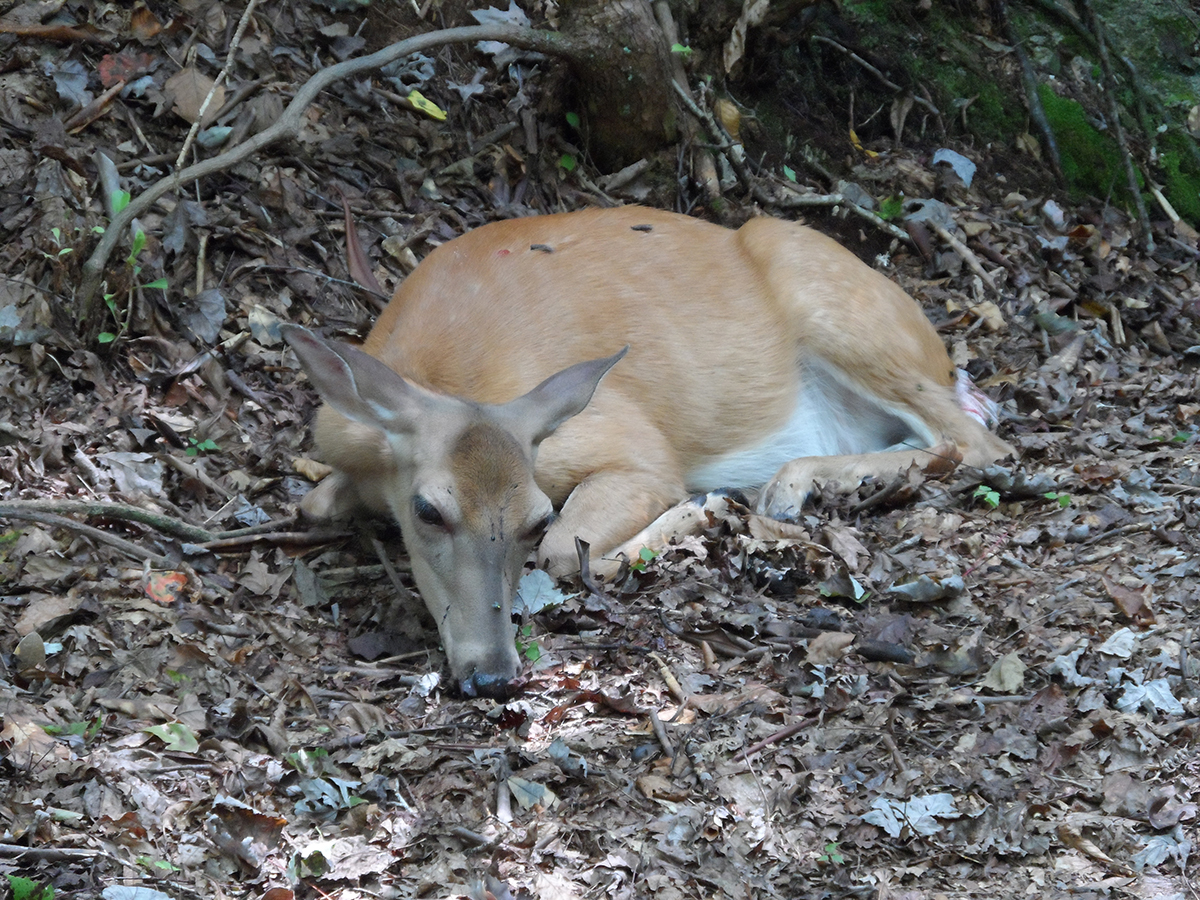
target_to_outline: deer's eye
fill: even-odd
[[[429,526],[444,529],[446,525],[444,518],[438,509],[424,497],[418,495],[413,498],[413,508],[415,516],[422,522]]]

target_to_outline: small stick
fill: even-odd
[[[819,715],[813,715],[784,728],[743,750],[733,757],[732,761],[742,761],[770,746],[780,742],[798,733],[818,721]]]
[[[0,515],[34,522],[73,531],[97,541],[108,544],[137,559],[149,561],[160,566],[169,567],[174,564],[166,557],[147,550],[131,542],[98,528],[80,523],[72,519],[31,509],[5,511],[0,505]]]
[[[999,291],[990,273],[984,269],[977,255],[943,225],[930,219],[929,224],[942,239],[954,249],[967,264],[989,287],[994,292]]]
[[[402,583],[396,570],[391,561],[381,540],[373,534],[371,538],[372,545],[398,595],[403,598],[411,597],[410,591]]]
[[[225,64],[202,103],[196,117],[179,151],[175,165],[176,169],[182,168],[190,150],[203,124],[204,118],[218,88],[227,78],[237,56],[237,50],[258,0],[249,0],[240,20],[235,33],[227,50]]]
[[[814,35],[813,40],[830,46],[844,54],[871,73],[885,86],[898,93],[904,93],[911,97],[915,103],[924,107],[933,114],[940,117],[940,111],[932,102],[911,92],[906,90],[899,85],[889,80],[879,69],[857,54],[841,44],[829,38],[819,35]]]
[[[656,652],[652,652],[648,655],[658,666],[660,674],[669,690],[676,700],[683,702],[686,698],[686,694],[666,663]]]
[[[649,712],[649,717],[655,734],[665,754],[668,759],[674,759],[676,752],[666,732],[665,727],[661,719],[656,710],[652,709]]]
[[[259,543],[282,545],[310,546],[329,542],[349,536],[349,531],[308,531],[304,532],[284,531],[276,531],[241,535],[202,542],[197,545],[206,551],[222,551],[244,547]]]

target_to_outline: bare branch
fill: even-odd
[[[269,127],[219,156],[204,160],[167,176],[144,190],[113,219],[95,250],[85,264],[77,301],[83,312],[85,336],[90,340],[98,332],[104,308],[99,293],[108,259],[135,218],[143,214],[162,196],[188,182],[228,169],[274,143],[297,134],[307,108],[325,88],[340,80],[362,72],[377,69],[395,60],[445,44],[484,41],[500,41],[520,47],[562,56],[572,56],[576,47],[566,36],[557,33],[499,26],[470,26],[425,33],[393,44],[370,55],[345,61],[317,72],[300,88],[279,119]]]

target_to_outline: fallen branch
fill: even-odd
[[[0,501],[0,517],[32,521],[41,521],[34,516],[85,516],[89,518],[106,518],[143,524],[161,533],[187,542],[206,545],[216,542],[242,542],[254,538],[275,542],[279,532],[285,531],[296,523],[296,516],[242,528],[215,532],[171,517],[132,505],[99,501],[57,500],[33,500],[29,501]],[[73,526],[79,524],[70,519],[62,519]]]
[[[171,566],[171,561],[166,557],[145,549],[138,545],[98,528],[80,523],[73,519],[33,509],[15,510],[6,510],[0,507],[0,516],[35,522],[53,527],[61,527],[78,533],[99,542],[108,544],[134,558],[151,562],[161,566]]]
[[[802,731],[815,723],[819,720],[819,715],[811,715],[781,729],[764,739],[742,750],[731,758],[732,762],[746,760],[772,745],[780,742]]]
[[[904,94],[912,98],[913,102],[925,108],[934,115],[940,117],[940,111],[934,104],[927,99],[918,96],[911,91],[907,91],[898,84],[891,81],[875,66],[853,51],[839,43],[827,37],[820,35],[814,35],[812,39],[816,42],[822,43],[831,47],[844,54],[877,78],[882,84],[894,92]]]
[[[759,203],[772,208],[843,207],[904,243],[911,243],[911,239],[907,232],[884,220],[873,212],[849,200],[842,193],[826,194],[801,194],[784,187],[775,195],[770,194],[749,170],[742,145],[728,134],[708,109],[697,104],[682,86],[673,81],[673,87],[684,105],[703,125],[717,149],[723,153],[742,185]]]
[[[83,275],[78,294],[85,339],[91,341],[99,331],[105,309],[100,290],[109,257],[127,232],[134,219],[148,211],[159,198],[184,184],[228,169],[274,143],[295,136],[303,123],[305,111],[323,90],[337,81],[365,71],[377,69],[397,59],[446,44],[485,41],[500,41],[524,48],[562,56],[573,56],[577,48],[567,37],[558,33],[497,26],[470,26],[426,33],[398,42],[372,54],[333,65],[314,74],[298,91],[279,119],[267,128],[219,156],[204,160],[167,176],[145,189],[112,220],[96,248],[83,267]]]
[[[97,501],[55,500],[35,500],[31,501],[10,501],[0,502],[0,518],[8,518],[32,520],[30,513],[53,514],[61,516],[80,515],[90,517],[100,517],[140,523],[182,540],[199,543],[214,540],[229,534],[217,534],[196,526],[135,506]]]

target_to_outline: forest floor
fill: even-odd
[[[20,39],[0,80],[0,869],[25,897],[201,897],[744,898],[1195,897],[1200,708],[1195,629],[1200,598],[1199,259],[1195,234],[1162,220],[1148,252],[1122,211],[1052,197],[1006,173],[1004,158],[954,143],[980,166],[970,186],[951,184],[929,150],[883,149],[856,170],[875,196],[940,197],[968,253],[934,242],[930,259],[837,210],[808,215],[919,299],[959,363],[1003,406],[1000,430],[1020,459],[937,482],[915,477],[891,495],[821,496],[796,526],[778,526],[737,509],[597,596],[568,581],[519,631],[528,666],[514,700],[466,699],[455,693],[393,528],[317,528],[297,521],[296,502],[310,488],[312,392],[278,333],[281,322],[301,322],[347,340],[365,335],[379,304],[347,281],[340,196],[347,196],[373,272],[389,290],[430,248],[489,220],[647,198],[636,182],[607,196],[538,101],[543,74],[536,66],[494,69],[473,49],[452,47],[387,78],[339,84],[312,106],[300,138],[165,200],[140,222],[148,241],[112,283],[111,341],[81,346],[72,327],[73,289],[106,213],[93,172],[103,149],[132,195],[167,173],[187,134],[186,112],[238,10],[185,3],[197,16],[176,32],[146,8],[94,23],[101,37],[127,46]],[[262,24],[246,33],[230,90],[263,79],[217,120],[243,132],[273,119],[315,61],[360,51],[360,39],[317,5],[264,2]],[[123,71],[138,88],[83,124],[68,119]],[[414,86],[450,115],[441,123],[401,102]],[[733,225],[753,213],[734,193],[725,208]],[[184,62],[193,27],[200,61]],[[401,598],[380,557],[396,564]]]

